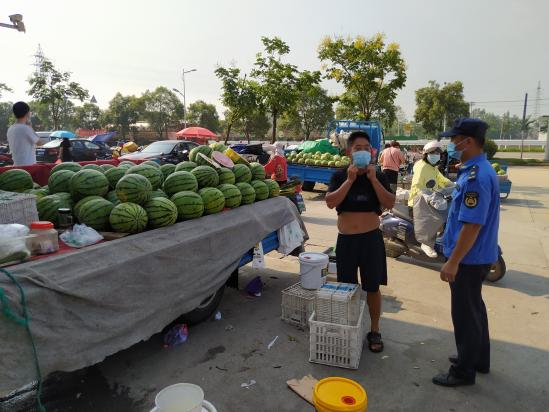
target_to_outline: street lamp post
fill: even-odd
[[[26,30],[25,26],[23,22],[23,16],[20,14],[13,14],[15,15],[10,15],[9,18],[12,23],[13,24],[0,23],[0,27],[11,28],[9,29],[14,29],[20,32],[26,32]]]
[[[186,118],[187,114],[186,107],[186,93],[185,74],[186,74],[197,71],[197,69],[193,69],[189,70],[182,69],[182,77],[183,89],[183,93],[182,93],[177,89],[175,88],[171,89],[179,94],[183,97],[184,109],[183,119],[184,127],[185,128],[187,127],[187,123]]]

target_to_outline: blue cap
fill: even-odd
[[[452,137],[460,135],[463,136],[471,137],[480,142],[483,143],[485,139],[486,130],[488,129],[488,124],[482,120],[477,118],[458,118],[454,123],[452,128],[438,135],[441,137]]]

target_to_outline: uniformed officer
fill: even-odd
[[[451,309],[457,353],[449,358],[452,365],[447,373],[439,374],[433,378],[433,383],[444,386],[471,385],[475,383],[476,373],[488,373],[490,368],[490,347],[487,315],[486,308],[481,295],[482,282],[491,269],[491,265],[497,261],[499,252],[498,241],[499,213],[499,186],[496,174],[483,151],[485,136],[488,125],[479,119],[469,118],[462,118],[455,121],[451,129],[440,135],[451,138],[451,142],[448,146],[448,155],[461,160],[461,165],[444,235],[443,248],[447,261],[442,268],[440,274],[441,280],[449,282],[451,291]]]

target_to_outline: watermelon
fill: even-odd
[[[219,184],[229,184],[234,185],[235,181],[235,175],[230,169],[223,167],[217,170],[217,171],[219,178]]]
[[[99,172],[104,173],[104,171],[99,165],[95,164],[88,164],[82,167],[83,170],[95,170]]]
[[[202,165],[204,166],[198,166],[190,172],[196,177],[199,188],[208,187],[216,187],[219,183],[219,177],[216,171],[211,167]]]
[[[111,164],[105,163],[107,164],[101,164],[100,167],[101,168],[103,172],[107,172],[105,171],[115,168],[115,166]]]
[[[143,231],[146,227],[148,222],[148,217],[144,208],[137,204],[129,202],[125,203],[120,203],[113,208],[110,214],[109,221],[111,226],[116,232],[131,233],[135,233]],[[129,175],[132,176],[141,176],[139,175]]]
[[[198,153],[202,153],[203,154],[207,157],[211,157],[212,149],[208,146],[202,145],[194,148],[190,151],[189,156],[189,160],[196,163],[198,165],[202,164],[199,162],[205,162],[204,159],[199,160]]]
[[[38,189],[30,189],[25,191],[24,193],[32,194],[36,196],[37,198],[41,198],[48,195],[49,193],[48,191],[42,188]]]
[[[242,199],[242,195],[239,189],[235,185],[231,184],[222,184],[217,187],[223,194],[225,198],[225,207],[230,208],[235,208],[240,206]]]
[[[136,164],[130,161],[126,160],[119,163],[118,167],[122,167],[127,168],[137,165]]]
[[[65,192],[60,192],[50,195],[53,196],[57,197],[60,201],[60,203],[59,207],[62,208],[67,208],[72,210],[74,204],[71,193]]]
[[[211,187],[205,187],[198,192],[202,199],[204,203],[204,213],[205,215],[218,213],[224,209],[225,205],[225,198],[223,194],[219,189]]]
[[[176,170],[176,165],[167,163],[161,166],[160,167],[161,170],[163,174],[164,180],[171,174],[175,172]]]
[[[252,179],[252,174],[250,170],[246,165],[242,164],[236,164],[233,169],[233,173],[235,174],[235,179],[236,183],[249,183]]]
[[[33,183],[33,189],[40,189],[41,187],[38,183],[34,182]]]
[[[177,164],[176,167],[175,171],[186,171],[190,172],[191,171],[198,166],[195,162],[188,161],[184,161]]]
[[[10,169],[0,174],[0,190],[15,192],[22,192],[29,189],[33,189],[34,183],[30,174],[30,173],[25,170],[19,169]]]
[[[85,197],[77,202],[73,209],[73,213],[75,217],[79,220],[79,212],[81,207],[87,202],[91,200],[102,199],[104,199],[100,196],[94,195],[90,196]]]
[[[149,164],[143,164],[137,165],[130,168],[126,171],[126,174],[136,174],[141,175],[147,178],[151,184],[153,191],[161,187],[163,182],[163,174],[159,167],[150,166]]]
[[[201,196],[195,192],[189,191],[183,191],[175,194],[171,197],[171,201],[176,205],[178,213],[178,220],[184,220],[198,218],[202,216],[204,211],[204,204]]]
[[[269,189],[266,184],[263,180],[253,180],[250,184],[254,189],[256,193],[256,196],[255,201],[259,201],[267,199],[269,196]]]
[[[146,210],[148,218],[148,225],[152,228],[157,228],[172,225],[177,221],[178,213],[176,205],[170,200],[166,198],[157,197],[150,200],[144,204],[144,209]]]
[[[122,164],[122,163],[117,166],[118,169],[126,170],[125,171],[134,166],[136,165],[131,165],[128,163],[126,163]]]
[[[164,183],[163,188],[164,192],[169,196],[182,191],[196,191],[198,188],[198,184],[197,179],[194,174],[184,171],[177,171],[172,174],[168,177]]]
[[[149,160],[142,163],[140,164],[143,165],[148,165],[153,167],[160,168],[160,164],[158,162],[151,160]]]
[[[109,218],[114,206],[111,202],[105,199],[92,199],[80,206],[78,218],[80,222],[96,230],[106,230],[109,225]]]
[[[252,180],[264,180],[265,178],[265,170],[263,166],[259,163],[258,162],[254,162],[250,164],[250,170],[252,174]]]
[[[58,164],[53,167],[50,173],[52,174],[58,171],[63,170],[69,170],[74,172],[78,172],[83,168],[80,164],[72,162],[64,162],[59,164]]]
[[[105,197],[108,201],[115,205],[119,204],[120,202],[116,193],[116,190],[110,190]]]
[[[152,190],[151,182],[145,177],[139,174],[128,174],[119,180],[116,186],[116,192],[118,197],[121,202],[128,202],[142,204],[149,200]]]
[[[113,190],[116,186],[116,185],[121,178],[125,175],[127,169],[119,167],[115,167],[117,168],[110,169],[105,171],[105,176],[106,176],[109,183],[109,185]]]
[[[48,221],[56,225],[58,224],[58,210],[60,207],[61,201],[58,196],[52,195],[48,195],[37,200],[36,206],[38,211],[39,219],[42,221]]]
[[[168,198],[167,194],[162,190],[161,189],[157,189],[157,190],[151,192],[151,194],[150,198],[157,198],[159,197],[164,198]]]
[[[70,192],[70,182],[71,178],[75,175],[75,172],[68,170],[60,170],[53,173],[49,176],[48,183],[49,190],[51,194],[62,192]]]
[[[70,184],[70,188],[74,199],[77,200],[90,195],[104,196],[108,191],[109,187],[109,183],[104,174],[98,171],[83,168],[83,169],[77,172],[71,177]]]
[[[214,151],[220,152],[223,153],[227,148],[223,143],[217,142],[209,145],[210,148]]]
[[[43,186],[41,189],[41,190],[45,191],[46,194],[50,194],[49,189],[50,188],[46,185],[47,186]]]
[[[275,197],[279,196],[280,190],[279,184],[275,181],[270,179],[265,179],[264,181],[267,186],[269,190],[269,198]]]
[[[240,190],[242,197],[241,204],[244,205],[253,203],[255,201],[256,193],[254,189],[249,183],[242,182],[240,183],[236,183],[236,187]]]

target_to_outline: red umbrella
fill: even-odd
[[[219,139],[217,135],[211,131],[205,128],[199,127],[189,127],[177,132],[176,135],[179,138],[185,138],[183,139],[202,141],[213,140],[218,141]]]

